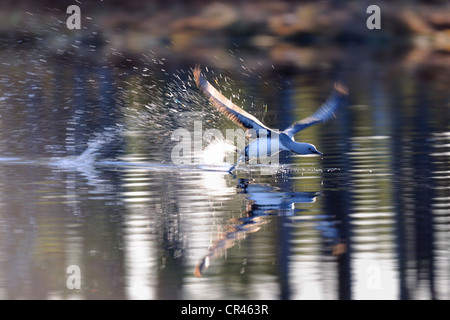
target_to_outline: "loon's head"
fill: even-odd
[[[309,155],[313,154],[316,155],[320,155],[322,156],[324,154],[317,150],[317,149],[314,145],[309,143],[295,142],[291,149],[292,152],[302,155]]]

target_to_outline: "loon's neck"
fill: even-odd
[[[309,143],[297,142],[295,141],[287,135],[285,134],[280,134],[280,149],[282,150],[286,150],[291,151],[298,154],[309,154],[308,149],[311,145]]]

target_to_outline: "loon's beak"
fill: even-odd
[[[321,156],[323,156],[323,153],[317,150],[315,150],[315,154],[316,153]]]

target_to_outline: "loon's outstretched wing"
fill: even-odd
[[[246,129],[255,129],[257,134],[262,130],[272,131],[266,126],[256,118],[236,105],[231,101],[224,96],[218,91],[201,75],[201,71],[198,65],[194,70],[194,76],[196,83],[199,88],[208,99],[213,106],[219,111],[226,115],[229,119]]]
[[[348,95],[348,91],[345,85],[337,81],[334,86],[334,90],[330,96],[320,108],[318,108],[316,112],[309,116],[301,120],[294,123],[284,130],[283,132],[292,137],[297,133],[302,130],[310,126],[320,122],[324,122],[330,119],[335,117],[335,113],[339,107],[343,105]]]

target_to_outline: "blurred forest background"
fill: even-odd
[[[241,57],[246,57],[246,64],[275,64],[288,67],[312,67],[329,63],[341,58],[349,47],[366,47],[378,58],[399,56],[406,66],[425,66],[429,77],[430,70],[440,70],[444,66],[450,66],[450,2],[417,0],[387,1],[336,0],[330,1],[182,1],[143,0],[44,1],[2,1],[0,12],[0,37],[2,45],[17,46],[42,44],[53,51],[55,55],[63,56],[103,50],[112,63],[123,66],[136,65],[145,53],[150,51],[179,64],[197,62],[225,69],[233,68],[236,53]],[[79,5],[81,12],[81,30],[69,30],[65,24],[69,15],[65,10],[72,4]],[[365,24],[370,15],[365,11],[373,3],[381,8],[381,30],[369,30]],[[78,39],[78,45],[73,45],[73,38]]]

